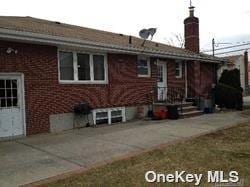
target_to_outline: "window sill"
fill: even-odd
[[[92,85],[97,84],[108,84],[108,81],[67,81],[59,80],[59,84],[94,84]]]
[[[148,75],[138,75],[138,77],[143,78],[150,78],[152,76]]]
[[[176,79],[182,79],[182,76],[175,76]]]

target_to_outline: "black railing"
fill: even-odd
[[[175,87],[156,87],[154,97],[155,97],[154,101],[157,102],[165,102],[171,104],[173,104],[183,102],[183,101],[185,97],[185,88]]]
[[[185,88],[175,87],[157,87],[155,88],[154,101],[156,103],[164,103],[168,105],[169,104],[175,104],[179,106],[182,113],[182,108],[183,102],[185,98]]]

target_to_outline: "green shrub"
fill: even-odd
[[[218,84],[216,88],[216,94],[215,103],[221,107],[224,107],[229,109],[233,109],[242,110],[243,104],[243,98],[242,94],[243,90],[241,87],[240,82],[240,71],[237,69],[233,69],[235,70],[224,70],[222,74]]]

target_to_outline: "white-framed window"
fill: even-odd
[[[125,112],[125,107],[120,107],[118,108],[113,108],[97,109],[93,110],[93,120],[95,125],[104,124],[110,124],[120,122],[124,122],[126,121]]]
[[[137,65],[137,69],[138,77],[150,77],[151,75],[150,60],[150,58],[145,56],[138,56]]]
[[[106,54],[99,54],[83,52],[73,52],[69,51],[59,50],[58,54],[59,66],[59,82],[62,83],[83,83],[90,84],[88,83],[101,84],[107,84],[108,82],[107,58]]]
[[[0,111],[2,107],[3,108],[10,108],[17,107],[19,106],[18,89],[18,81],[15,79],[0,79]]]
[[[175,77],[178,78],[182,78],[182,61],[178,60],[175,62]]]

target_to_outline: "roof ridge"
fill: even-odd
[[[122,34],[124,36],[130,36],[122,33],[117,33],[109,31],[102,30],[100,29],[92,28],[84,26],[70,24],[68,23],[55,20],[55,21],[50,20],[46,19],[39,18],[28,16],[25,17],[19,17],[22,18],[30,18],[34,20],[35,21],[41,21],[53,24],[56,24],[64,26],[75,27],[79,28],[92,30],[105,33],[115,34],[120,35]]]
[[[4,16],[0,15],[0,18],[26,18],[31,16]]]
[[[122,35],[120,36],[128,37],[130,36],[142,41],[144,40],[138,37],[139,36],[129,35],[125,34],[116,32],[109,31],[93,28],[77,25],[75,25],[63,22],[58,21],[54,21],[40,18],[29,16],[9,16],[11,17],[22,18],[26,18],[33,19],[35,21],[39,21],[46,22],[52,24],[57,24],[68,27],[73,27],[92,30],[94,31],[106,33],[111,34]],[[184,48],[179,47],[170,45],[165,43],[155,41],[147,40],[147,42],[150,42],[154,44],[158,44],[167,46],[173,48],[181,50],[184,50],[194,54],[197,54],[193,52]],[[7,16],[0,16],[1,17],[9,17]]]
[[[154,51],[159,51],[170,53],[174,55],[180,54],[185,56],[185,55],[189,56],[190,55],[196,57],[202,57],[213,59],[211,58],[217,59],[209,55],[204,55],[200,53],[196,53],[191,51],[184,48],[174,46],[160,42],[155,41],[147,40],[143,47],[142,44],[144,40],[137,36],[118,33],[91,28],[83,26],[69,24],[63,22],[55,21],[27,16],[0,16],[1,21],[0,24],[0,28],[11,29],[15,30],[15,29],[29,32],[42,33],[55,36],[69,37],[97,42],[110,44],[114,45],[129,46],[129,37],[132,36],[132,47],[144,50],[148,49]]]

